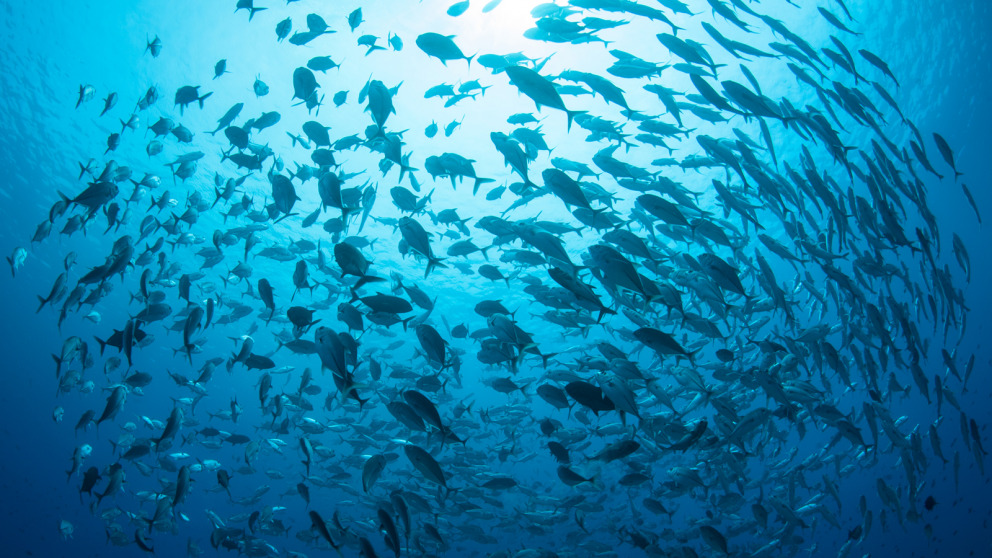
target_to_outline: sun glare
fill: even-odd
[[[496,2],[485,3],[475,0],[466,12],[459,16],[451,19],[450,25],[454,27],[453,33],[458,34],[459,38],[485,52],[492,52],[506,48],[508,53],[535,48],[535,42],[525,39],[524,34],[527,30],[534,27],[535,19],[531,13],[534,8],[543,3],[539,0],[503,0],[488,11],[482,11]]]

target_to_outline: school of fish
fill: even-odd
[[[563,66],[557,58],[462,50],[459,37],[426,30],[402,38],[356,8],[316,4],[306,19],[279,16],[279,2],[237,0],[233,16],[246,26],[275,26],[270,39],[298,60],[279,74],[294,96],[277,100],[249,60],[223,59],[186,82],[151,85],[133,107],[112,92],[113,84],[81,84],[74,112],[81,119],[120,119],[121,124],[79,169],[78,189],[58,193],[34,234],[7,259],[16,278],[30,267],[33,246],[79,235],[101,236],[103,254],[66,253],[37,306],[69,332],[52,348],[58,397],[83,399],[91,410],[72,418],[79,445],[65,449],[68,483],[105,526],[107,542],[151,552],[162,537],[184,537],[190,557],[210,546],[249,556],[300,557],[332,549],[346,556],[780,556],[808,552],[813,531],[837,532],[836,556],[852,555],[867,537],[923,527],[939,500],[924,487],[935,469],[973,461],[984,472],[983,426],[969,416],[964,396],[976,359],[957,350],[967,324],[971,261],[959,235],[940,229],[926,202],[931,186],[962,192],[962,218],[982,219],[943,136],[919,131],[894,100],[899,83],[882,57],[859,46],[858,26],[841,0],[802,7],[786,0],[572,0],[534,5],[527,42],[609,52],[612,66]],[[417,91],[390,78],[390,56],[413,49],[437,86]],[[831,30],[825,44],[810,42],[775,16],[805,10]],[[406,97],[437,100],[436,113],[419,114],[424,130],[394,127]],[[507,5],[466,1],[418,6],[457,19],[471,10],[494,16]],[[229,107],[216,102],[238,65],[253,97]],[[196,56],[155,36],[147,42],[147,58]],[[855,498],[844,483],[859,473],[877,477],[876,492]],[[788,71],[788,90],[750,70],[758,62]],[[923,420],[893,410],[906,397],[933,411]],[[625,39],[628,24],[655,29],[651,44]],[[190,505],[216,499],[243,511],[232,515]],[[181,124],[197,113],[217,125],[204,133]],[[486,115],[488,102],[514,106],[507,121]],[[172,412],[158,417],[143,410],[151,398],[167,402]],[[258,398],[237,397],[217,384],[251,386]],[[289,113],[306,121],[299,129],[279,126]],[[63,520],[59,533],[71,538],[74,526]]]

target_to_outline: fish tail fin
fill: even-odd
[[[690,362],[694,364],[694,360],[696,355],[702,350],[700,349],[696,349],[696,350],[688,352],[685,356]]]
[[[476,177],[475,182],[473,188],[473,196],[477,194],[480,186],[485,183],[489,183],[494,182],[494,179]]]
[[[197,99],[199,106],[199,108],[203,109],[204,105],[204,101],[208,98],[213,94],[212,92],[208,92],[208,93],[202,96]]]
[[[38,308],[35,313],[39,313],[45,305],[46,304],[48,303],[48,299],[41,297],[43,296],[37,295],[39,302],[40,303]]]
[[[583,114],[587,111],[573,111],[565,110],[567,117],[567,131],[570,131],[570,128],[575,117],[579,115]]]
[[[616,311],[604,306],[599,310],[599,314],[597,319],[597,323],[601,322],[602,318],[607,314],[612,315],[616,315],[617,313]]]
[[[471,63],[474,57],[475,58],[477,54],[477,53],[470,56],[466,57],[466,59],[468,66],[469,70],[471,67]]]
[[[11,268],[12,277],[16,277],[15,269],[14,267],[14,263],[11,257],[6,257],[6,259],[9,264]]]
[[[353,295],[352,303],[357,299],[357,289],[364,285],[368,283],[385,281],[385,279],[381,277],[374,276],[368,275],[363,275],[356,283],[352,289]]]
[[[102,340],[94,335],[94,338],[98,343],[100,347],[100,352],[101,356],[102,356],[106,347],[108,343],[106,340]],[[132,297],[134,296],[133,294]]]
[[[558,353],[550,353],[546,354],[542,354],[540,355],[542,360],[543,366],[546,370],[548,364],[548,360],[558,355]],[[523,392],[523,390],[521,387],[521,391]]]
[[[425,271],[425,280],[434,268],[438,267],[445,268],[448,266],[442,263],[445,258],[430,257]]]

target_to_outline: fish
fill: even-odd
[[[213,79],[216,79],[226,73],[231,73],[226,70],[227,64],[227,59],[222,59],[215,63],[214,68],[214,74]]]
[[[447,488],[445,476],[438,463],[428,452],[417,446],[413,445],[406,445],[403,450],[411,464],[429,481],[444,488]]]
[[[861,33],[854,32],[845,26],[838,17],[828,10],[822,7],[818,7],[817,9],[823,17],[825,19],[833,26],[842,31],[856,35],[860,35]]]
[[[586,111],[571,111],[566,108],[560,96],[551,82],[533,70],[521,66],[511,65],[503,69],[511,82],[521,93],[530,98],[535,104],[538,110],[543,106],[557,109],[566,113],[567,119],[567,128],[570,132],[571,124],[575,117]]]
[[[347,18],[349,26],[353,33],[364,21],[362,12],[361,8],[357,8],[349,14]]]
[[[11,256],[6,258],[11,270],[12,278],[16,278],[16,273],[24,264],[27,258],[28,254],[27,250],[21,247],[15,247]]]
[[[859,49],[859,54],[871,64],[880,70],[895,83],[898,88],[900,86],[899,82],[885,61],[870,51],[863,49]]]
[[[151,54],[156,59],[159,55],[164,45],[157,34],[154,38],[146,41],[147,42],[145,51]]]
[[[268,9],[264,7],[254,7],[254,0],[237,0],[237,4],[235,10],[235,12],[242,10],[248,10],[249,14],[249,22],[252,20],[255,14],[255,13]]]
[[[691,361],[695,353],[689,352],[670,335],[653,328],[647,327],[643,327],[634,332],[634,336],[646,346],[652,349],[661,357],[668,355],[684,356]]]
[[[967,200],[975,213],[979,224],[981,224],[981,215],[970,191],[966,185],[962,182],[962,188]]]
[[[210,92],[201,95],[199,92],[199,86],[187,86],[179,87],[175,95],[175,105],[180,107],[181,114],[184,111],[185,107],[193,103],[198,103],[200,109],[203,109],[205,100],[214,93]]]
[[[709,547],[718,553],[724,555],[729,555],[728,543],[725,537],[715,528],[709,525],[702,525],[699,529],[701,538]]]
[[[59,525],[59,532],[63,539],[63,540],[67,540],[73,538],[74,528],[73,524],[65,520],[60,520]]]
[[[95,88],[91,85],[88,84],[84,85],[80,85],[79,88],[78,99],[77,97],[76,108],[78,109],[81,104],[88,101],[92,99],[92,98],[95,93]]]
[[[115,92],[111,92],[104,100],[104,107],[99,115],[102,116],[110,110],[116,106],[118,99],[118,94]]]
[[[386,464],[386,460],[383,455],[377,454],[369,458],[364,465],[362,473],[362,481],[363,489],[367,494],[373,487],[385,468]]]
[[[326,525],[323,519],[318,512],[312,510],[308,512],[311,520],[311,529],[316,530],[319,535],[334,549],[338,549],[339,545],[334,542]]]
[[[946,163],[951,167],[954,173],[955,179],[963,174],[957,170],[954,159],[953,151],[945,139],[939,133],[933,132],[933,139]]]
[[[469,56],[464,55],[460,49],[453,40],[454,36],[447,36],[436,33],[423,33],[417,37],[415,42],[419,48],[429,56],[439,60],[446,66],[447,61],[464,59],[467,63],[468,67],[471,68],[471,62],[475,55]]]
[[[595,478],[593,477],[587,478],[580,475],[564,465],[559,465],[557,469],[557,473],[560,480],[566,485],[572,487],[585,483],[595,483]]]

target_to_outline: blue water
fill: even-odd
[[[72,251],[78,256],[68,286],[103,261],[120,235],[137,236],[144,215],[169,216],[146,208],[167,190],[179,215],[194,191],[213,203],[215,173],[229,179],[246,174],[218,155],[229,146],[222,134],[207,135],[231,104],[245,103],[236,125],[270,110],[282,114],[279,123],[251,136],[275,152],[243,185],[257,210],[272,201],[267,173],[277,156],[289,171],[311,158],[286,135],[313,119],[329,127],[331,140],[365,132],[373,119],[357,97],[370,78],[398,88],[386,129],[400,132],[423,197],[434,188],[428,210],[456,209],[480,248],[495,238],[474,225],[487,214],[515,221],[537,219],[582,226],[551,193],[504,214],[518,197],[508,189],[497,201],[484,198],[492,188],[520,181],[490,141],[490,131],[511,132],[510,114],[533,112],[549,147],[528,164],[535,184],[556,156],[586,163],[610,141],[586,141],[588,132],[553,108],[541,108],[477,60],[438,62],[414,44],[421,33],[452,34],[464,54],[521,53],[544,64],[543,77],[574,69],[604,76],[623,88],[630,108],[674,124],[657,97],[640,89],[647,82],[697,94],[687,75],[669,67],[651,81],[607,75],[616,48],[661,65],[680,63],[653,36],[672,31],[666,23],[601,11],[578,14],[631,22],[596,34],[610,45],[555,43],[524,39],[537,2],[505,0],[488,14],[477,0],[459,17],[446,16],[447,2],[362,2],[364,22],[352,32],[346,19],[358,2],[269,2],[251,18],[231,2],[3,2],[0,85],[0,168],[4,169],[0,252],[30,251],[15,279],[2,272],[2,342],[0,539],[4,556],[137,555],[138,547],[107,544],[107,524],[149,536],[158,555],[181,556],[191,541],[210,554],[210,510],[230,527],[248,530],[248,513],[270,509],[289,534],[260,529],[253,534],[279,556],[332,552],[306,543],[312,509],[329,521],[336,513],[348,533],[331,532],[347,557],[359,555],[358,536],[367,538],[381,557],[389,554],[376,512],[399,489],[428,501],[430,512],[412,510],[411,538],[400,535],[403,555],[483,556],[540,549],[564,556],[720,555],[699,534],[703,524],[722,532],[733,556],[836,556],[862,518],[858,500],[863,497],[875,520],[865,539],[844,549],[851,556],[990,556],[991,489],[960,429],[961,412],[978,424],[984,448],[992,447],[989,435],[992,355],[985,343],[991,275],[987,236],[960,188],[967,184],[984,219],[992,219],[992,189],[985,169],[992,109],[987,101],[992,65],[987,42],[992,6],[979,0],[847,1],[851,22],[835,0],[818,1],[861,36],[838,31],[811,4],[798,9],[781,0],[743,4],[780,20],[815,48],[832,47],[832,33],[855,55],[859,73],[884,85],[925,140],[926,154],[943,181],[924,170],[908,148],[912,133],[870,87],[861,87],[886,117],[885,135],[908,152],[940,231],[939,269],[946,265],[969,310],[965,328],[919,316],[916,325],[928,348],[921,362],[934,403],[921,396],[910,372],[891,361],[879,377],[883,403],[904,437],[919,431],[926,461],[915,473],[918,489],[911,502],[904,463],[883,432],[879,451],[861,452],[806,412],[801,440],[795,422],[776,417],[740,451],[717,426],[718,408],[679,387],[672,366],[696,369],[710,387],[732,395],[742,414],[756,407],[778,408],[758,387],[720,379],[717,348],[737,351],[736,371],[768,366],[746,342],[797,336],[778,311],[747,306],[743,298],[724,290],[740,320],[712,319],[727,339],[708,339],[659,307],[642,314],[687,347],[701,349],[693,361],[657,356],[628,334],[639,327],[621,313],[598,322],[593,310],[586,337],[549,322],[521,277],[531,275],[554,287],[545,266],[516,270],[499,256],[523,245],[518,241],[458,259],[424,277],[425,261],[401,253],[401,233],[385,221],[403,216],[388,193],[401,183],[397,167],[381,173],[382,154],[362,148],[334,153],[349,187],[377,186],[377,198],[364,231],[353,221],[345,234],[366,236],[370,273],[418,286],[437,302],[427,320],[460,355],[461,368],[439,373],[445,389],[426,393],[464,447],[408,430],[385,409],[416,381],[397,377],[404,366],[421,377],[432,375],[413,329],[373,327],[359,337],[358,394],[372,399],[362,408],[343,400],[317,356],[299,356],[278,347],[274,334],[289,332],[284,311],[293,304],[316,308],[320,325],[346,332],[335,308],[350,299],[331,253],[335,238],[320,225],[341,212],[330,207],[311,228],[301,223],[319,204],[315,179],[295,181],[298,215],[268,224],[250,258],[252,291],[264,277],[275,286],[276,320],[227,273],[242,259],[244,240],[223,249],[226,259],[194,280],[192,301],[220,300],[215,320],[237,303],[252,306],[251,316],[193,335],[203,345],[187,361],[172,318],[144,326],[155,341],[134,351],[134,370],[153,374],[152,383],[129,394],[120,414],[95,428],[72,430],[83,411],[100,412],[127,365],[107,376],[95,337],[104,339],[144,307],[133,300],[143,266],[107,280],[111,294],[60,321],[57,308],[34,312]],[[739,231],[746,241],[739,251],[717,246],[712,251],[745,269],[757,249],[770,261],[801,326],[836,325],[831,341],[842,350],[855,309],[842,303],[811,311],[810,294],[796,287],[798,269],[762,248],[753,226],[726,214],[711,186],[713,178],[740,187],[735,171],[651,167],[653,159],[702,154],[697,135],[734,139],[733,126],[764,143],[754,119],[712,125],[683,111],[689,138],[668,140],[675,153],[642,145],[613,155],[624,162],[659,172],[698,194],[700,207]],[[612,411],[556,410],[535,394],[537,385],[562,382],[566,369],[595,384],[595,370],[577,366],[578,358],[601,358],[596,342],[612,342],[671,393],[684,415],[676,416],[638,381],[632,381],[642,420]],[[122,181],[116,202],[131,212],[129,223],[105,235],[106,217],[97,213],[84,234],[61,235],[63,216],[42,243],[30,239],[62,192],[71,197],[85,189],[78,165],[94,158],[97,174],[108,160],[161,177],[161,184],[128,205],[134,186]],[[450,335],[459,323],[474,333],[488,326],[472,307],[486,299],[499,299],[551,362],[527,354],[516,372],[478,363],[479,342]],[[125,434],[155,439],[176,404],[184,407],[186,422],[172,445],[140,459],[150,474],[126,460],[124,489],[92,509],[90,495],[77,495],[84,470],[118,462],[112,443]],[[756,31],[744,34],[702,1],[690,1],[691,15],[665,13],[720,64],[719,77],[749,84],[733,58],[699,26],[705,20],[729,38],[763,49],[781,38],[743,10],[735,12]],[[176,509],[175,528],[146,529],[154,504],[146,499],[177,479],[158,459],[182,451],[178,466],[214,459],[233,475],[229,491],[244,500],[262,486],[269,489],[248,506],[231,503],[211,470],[194,471],[189,496]],[[274,375],[264,415],[258,398],[261,371],[219,365],[194,411],[177,400],[195,395],[171,380],[168,372],[194,379],[208,358],[229,357],[253,326],[254,351],[292,370]],[[856,386],[846,391],[838,375],[810,355],[802,356],[801,373],[870,438],[862,410],[868,391],[852,353],[845,353]],[[249,224],[244,216],[223,221],[224,200],[181,231],[199,236],[200,244],[161,249],[178,276],[198,272],[213,232]],[[925,296],[909,297],[899,281],[862,291],[888,315],[885,296],[907,304],[913,317],[934,289],[923,254],[905,249],[884,252],[888,263],[906,268]],[[781,59],[745,62],[769,99],[787,98],[795,107],[822,106],[810,87],[797,81]],[[292,297],[294,263],[265,259],[259,251],[303,239],[320,242],[330,270],[318,271],[315,250],[306,254],[312,281],[330,284]],[[822,147],[769,120],[779,162],[800,168],[804,144],[845,193],[851,180]],[[95,361],[81,376],[94,387],[59,394],[52,357],[73,334],[85,340]],[[292,70],[327,54],[341,67],[316,74],[324,104],[312,115],[293,101]],[[272,396],[296,391],[304,368],[314,371],[313,411],[283,410],[292,424],[287,435],[270,431]],[[494,179],[473,196],[470,177],[458,184],[428,175],[424,159],[449,151],[474,160],[477,176]],[[453,489],[445,498],[408,462],[402,439],[431,451]],[[666,265],[689,269],[681,254],[702,255],[704,244],[677,227],[656,239]],[[336,31],[301,47],[276,39],[275,25],[289,16],[296,31],[316,12]],[[633,143],[638,126],[601,97],[563,95],[565,106],[623,124]],[[191,144],[163,137],[164,153],[147,156],[148,126],[161,117],[171,117],[194,133]],[[651,424],[692,425],[708,419],[707,438],[684,453],[659,449],[680,439],[678,429],[649,435]],[[423,93],[437,83],[457,84],[474,79],[490,90],[449,107]],[[209,427],[250,437],[261,449],[247,470],[244,445],[205,446],[193,432]],[[597,480],[571,488],[560,481],[546,443],[555,438],[570,447],[573,471]],[[161,96],[122,137],[120,148],[104,155],[108,140],[152,84]],[[939,375],[961,411],[945,396],[938,430],[946,465],[931,450],[928,429],[938,418],[933,378]],[[604,173],[595,181],[617,197],[614,209],[626,221],[638,195]],[[299,447],[303,435],[322,450],[311,470],[309,508],[295,489],[306,473]],[[192,178],[174,183],[166,163],[194,149],[205,154]],[[642,445],[632,456],[608,463],[590,459],[606,445],[631,436]],[[698,467],[707,486],[680,493],[670,485],[673,467]],[[605,231],[563,234],[569,255],[576,264]],[[368,495],[362,490],[362,466],[372,454],[387,454],[386,470]],[[807,527],[793,529],[766,503],[773,495],[791,500]],[[845,145],[871,151],[872,129],[846,118]],[[173,107],[173,95],[184,84],[212,93],[203,106]],[[420,213],[437,255],[446,256],[449,228]],[[899,88],[857,54],[859,48],[881,55],[901,83]],[[956,181],[932,139],[933,131],[947,138],[962,176]],[[951,251],[954,232],[968,248],[972,269],[969,283]],[[940,358],[945,347],[962,374],[972,354],[975,368],[965,389]],[[878,494],[879,477],[898,492],[902,522]],[[785,242],[789,236],[770,210],[760,210],[766,233]],[[589,270],[578,274],[614,311],[621,308]],[[758,304],[769,297],[750,268],[741,280]],[[511,282],[489,282],[474,271],[485,262],[497,265]],[[65,480],[76,446],[93,447],[78,473]],[[505,377],[527,386],[523,393],[501,394],[488,384]],[[913,245],[921,219],[909,204],[902,225]],[[186,305],[175,286],[158,286],[176,315]],[[518,486],[501,492],[479,487],[493,476],[514,478]],[[833,302],[821,266],[799,264]],[[234,397],[244,410],[237,423],[207,415],[229,410]],[[687,311],[713,317],[713,308],[683,293]],[[752,340],[741,324],[766,317],[772,321]],[[364,34],[376,35],[383,49],[369,53],[355,42]],[[769,528],[757,529],[751,504],[766,505]],[[136,244],[136,257],[158,238],[177,240],[162,229]],[[652,263],[630,256],[659,284],[677,280],[658,275]],[[637,470],[651,479],[627,488],[618,479]],[[825,75],[855,88],[853,77],[835,66]],[[393,280],[362,287],[361,296],[390,291]],[[304,434],[303,418],[319,420],[327,432]],[[94,86],[94,98],[74,108],[82,84]],[[146,42],[157,35],[164,45],[158,58],[146,52]],[[369,355],[384,366],[381,380],[369,377]],[[671,516],[644,507],[646,496],[662,502]],[[552,438],[541,433],[541,420],[561,423]],[[834,244],[846,274],[854,255]],[[257,76],[271,89],[261,98],[251,90]],[[120,95],[116,106],[99,116],[109,92]],[[212,80],[219,59],[226,59],[229,73]],[[426,532],[426,523],[442,534],[444,550]],[[63,519],[75,527],[68,541],[58,531]],[[891,393],[889,371],[909,395]],[[838,501],[823,489],[825,477],[838,487]],[[349,91],[340,108],[330,100],[337,91]],[[386,41],[393,33],[404,41],[399,52]],[[442,129],[431,139],[423,133],[433,121]],[[738,503],[717,502],[731,492],[743,496]],[[629,230],[650,239],[639,224]],[[448,138],[443,128],[461,121]]]

